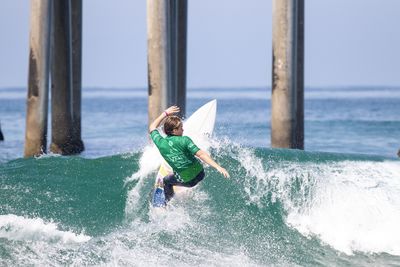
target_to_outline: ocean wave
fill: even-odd
[[[27,218],[11,214],[5,215],[0,215],[0,238],[7,238],[8,240],[21,241],[42,241],[54,243],[55,242],[68,243],[75,242],[77,243],[86,242],[92,238],[82,233],[77,234],[73,232],[69,231],[64,231],[60,230],[58,224],[53,222],[46,222],[40,218]]]
[[[365,263],[369,260],[356,255],[372,253],[398,255],[400,251],[397,226],[400,222],[400,195],[399,162],[378,156],[308,152],[296,150],[253,148],[234,143],[227,139],[212,139],[209,151],[214,158],[230,171],[232,179],[225,179],[211,167],[206,167],[206,179],[185,195],[179,195],[171,201],[167,209],[160,212],[151,208],[149,201],[159,160],[151,147],[147,147],[141,152],[94,159],[85,159],[78,157],[45,157],[38,159],[23,159],[3,164],[0,175],[3,198],[2,213],[15,215],[1,215],[0,220],[2,237],[21,241],[36,240],[51,243],[75,238],[79,241],[79,232],[86,231],[92,238],[82,253],[72,253],[66,262],[102,264],[139,264],[139,258],[151,265],[158,260],[165,264],[170,261],[183,266],[194,262],[200,265],[218,265],[218,261],[232,263],[236,260],[244,265],[314,265],[322,262],[326,265],[337,263],[337,252],[344,253],[350,263],[355,256],[357,263]],[[39,224],[39,231],[21,226]],[[52,220],[61,223],[68,231],[59,228]],[[52,233],[39,239],[42,232]],[[20,214],[29,214],[30,220]],[[18,232],[27,233],[18,237]]]

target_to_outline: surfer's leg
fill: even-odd
[[[204,179],[205,175],[205,173],[203,169],[195,178],[190,181],[186,183],[182,184],[182,186],[187,187],[193,187],[198,184],[198,183]]]
[[[173,186],[177,185],[178,186],[188,187],[192,187],[196,185],[202,180],[204,179],[205,175],[204,171],[203,169],[196,177],[190,181],[186,183],[183,183],[177,180],[174,174],[171,174],[163,178],[164,190],[165,198],[167,202],[173,197],[174,193]]]
[[[174,174],[171,174],[163,178],[164,190],[164,192],[166,201],[168,201],[173,197],[174,193],[173,186],[176,185],[182,185],[182,183],[177,180]]]

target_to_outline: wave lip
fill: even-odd
[[[10,240],[19,241],[41,241],[50,242],[73,243],[79,243],[86,242],[91,239],[91,237],[83,234],[77,234],[70,231],[63,231],[58,229],[58,225],[53,222],[46,222],[40,218],[27,218],[20,216],[12,214],[6,215],[0,215],[0,238],[5,238]]]

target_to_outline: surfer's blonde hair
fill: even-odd
[[[169,116],[165,119],[164,126],[164,130],[165,134],[170,135],[172,135],[174,129],[178,129],[181,126],[182,122],[181,118],[180,118],[177,116]]]

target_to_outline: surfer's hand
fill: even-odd
[[[180,110],[181,109],[177,106],[172,106],[168,108],[157,117],[149,126],[149,133],[150,133],[156,129],[160,125],[164,118],[169,117],[167,116],[172,115],[179,112]]]
[[[172,115],[176,113],[180,112],[180,108],[177,106],[172,106],[168,108],[165,111],[165,112],[167,116]]]
[[[230,178],[230,176],[226,169],[222,167],[218,167],[217,170],[226,178]]]

